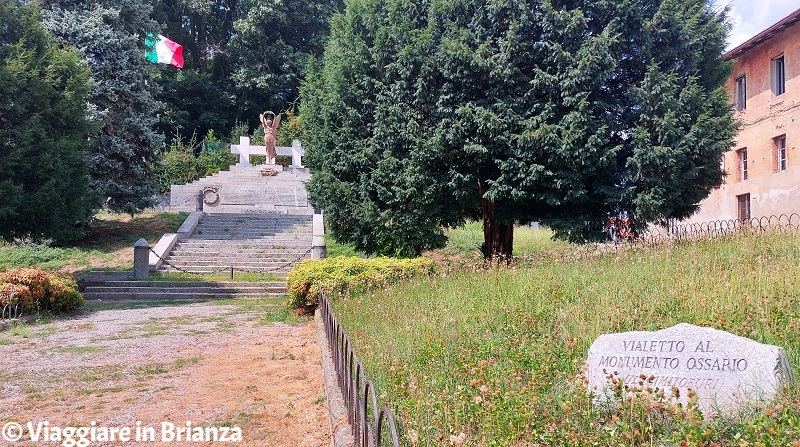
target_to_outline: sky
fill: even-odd
[[[714,0],[715,5],[721,7],[728,5],[733,6],[730,14],[734,27],[729,37],[727,50],[732,49],[800,8],[800,0]]]

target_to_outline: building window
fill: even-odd
[[[748,179],[747,153],[747,149],[745,148],[737,150],[738,164],[738,181],[743,181]]]
[[[738,211],[738,219],[743,222],[749,221],[751,219],[750,204],[750,194],[737,195]]]
[[[736,110],[740,112],[746,108],[746,79],[744,75],[743,75],[735,79],[735,102]]]
[[[775,96],[785,93],[785,71],[784,56],[782,55],[773,59],[772,60],[772,89]]]
[[[784,135],[774,139],[775,157],[775,168],[776,172],[783,171],[787,169],[787,159],[786,140],[786,136]]]

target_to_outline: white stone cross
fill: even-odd
[[[250,137],[240,137],[240,143],[231,145],[231,152],[239,155],[240,159],[239,164],[247,166],[251,166],[248,158],[252,155],[259,155],[266,156],[266,146],[254,146],[250,145]],[[291,147],[279,146],[276,147],[276,154],[282,156],[292,156],[292,166],[303,168],[302,157],[305,154],[299,139],[294,139]]]

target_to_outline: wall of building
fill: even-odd
[[[702,202],[700,211],[686,222],[702,222],[737,218],[738,207],[737,196],[750,193],[751,217],[757,217],[795,213],[800,213],[800,22],[777,33],[771,38],[742,54],[736,59],[731,77],[725,87],[733,99],[735,95],[735,80],[744,74],[746,81],[746,108],[734,116],[742,124],[734,146],[725,154],[724,167],[728,174],[724,183],[720,188],[713,190],[709,198]],[[786,85],[785,94],[775,96],[772,91],[772,59],[784,54]],[[787,170],[778,171],[774,138],[786,135]],[[748,180],[740,180],[737,149],[747,148]]]

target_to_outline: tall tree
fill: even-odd
[[[538,220],[553,226],[558,237],[578,241],[599,237],[607,217],[625,211],[640,224],[690,215],[712,187],[722,181],[720,158],[730,145],[736,128],[722,87],[730,68],[721,58],[726,35],[725,12],[717,13],[703,0],[498,0],[487,3],[474,0],[348,0],[345,13],[336,17],[322,65],[309,76],[303,91],[304,115],[311,140],[307,161],[317,172],[310,185],[311,201],[330,214],[335,236],[368,251],[397,252],[400,243],[404,252],[416,252],[442,242],[440,227],[467,218],[483,219],[485,257],[512,256],[513,224]],[[415,218],[415,211],[425,209],[426,219]]]
[[[175,137],[190,138],[194,135],[201,136],[213,129],[219,133],[226,132],[234,126],[237,112],[236,104],[237,90],[230,77],[232,68],[228,54],[228,45],[234,31],[233,24],[239,13],[239,0],[168,0],[153,2],[155,20],[163,24],[162,34],[183,45],[185,64],[182,70],[158,70],[156,81],[160,88],[155,98],[165,105],[157,129],[164,134],[169,145]]]
[[[15,0],[0,0],[0,198],[0,238],[11,240],[16,238],[51,239],[59,245],[82,236],[95,202],[90,191],[85,149],[87,139],[93,130],[86,101],[90,86],[89,69],[74,49],[60,48],[54,38],[42,28],[38,7]]]
[[[331,15],[342,6],[341,0],[287,0],[265,1],[241,0],[241,17],[236,21],[228,50],[233,66],[232,78],[238,90],[238,109],[236,120],[247,119],[257,119],[258,114],[266,110],[278,112],[285,110],[298,99],[300,82],[304,75],[304,69],[309,55],[320,56],[329,30],[328,21]]]
[[[111,210],[133,214],[150,205],[158,187],[151,166],[160,158],[163,136],[154,130],[160,104],[152,98],[155,83],[151,82],[154,67],[143,58],[145,33],[157,30],[157,24],[150,19],[151,7],[142,0],[45,0],[42,15],[44,25],[62,41],[78,48],[88,60],[93,80],[90,101],[101,123],[100,131],[92,140],[88,158],[92,189],[103,197]]]

